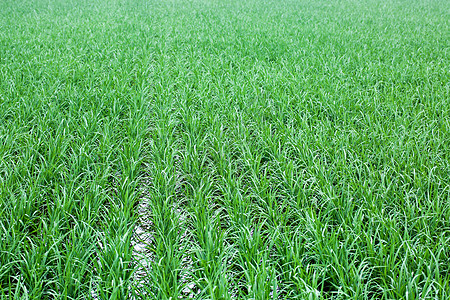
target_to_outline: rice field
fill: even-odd
[[[0,2],[0,299],[450,299],[450,3],[443,0],[278,0],[184,0],[4,0]]]

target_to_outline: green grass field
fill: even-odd
[[[450,3],[444,0],[309,0],[256,1],[182,0],[1,0],[0,5],[0,299],[418,299],[450,299]]]

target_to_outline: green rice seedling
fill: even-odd
[[[449,104],[448,5],[445,1],[310,1],[296,0],[268,1],[102,1],[1,1],[0,7],[0,299],[446,299],[450,297],[450,259]]]

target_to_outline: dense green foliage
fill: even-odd
[[[174,299],[194,297],[198,299],[450,299],[450,108],[449,1],[362,0],[278,1],[137,0],[93,1],[8,0],[0,2],[0,299],[131,299]],[[147,230],[146,251],[133,251],[136,225]]]

